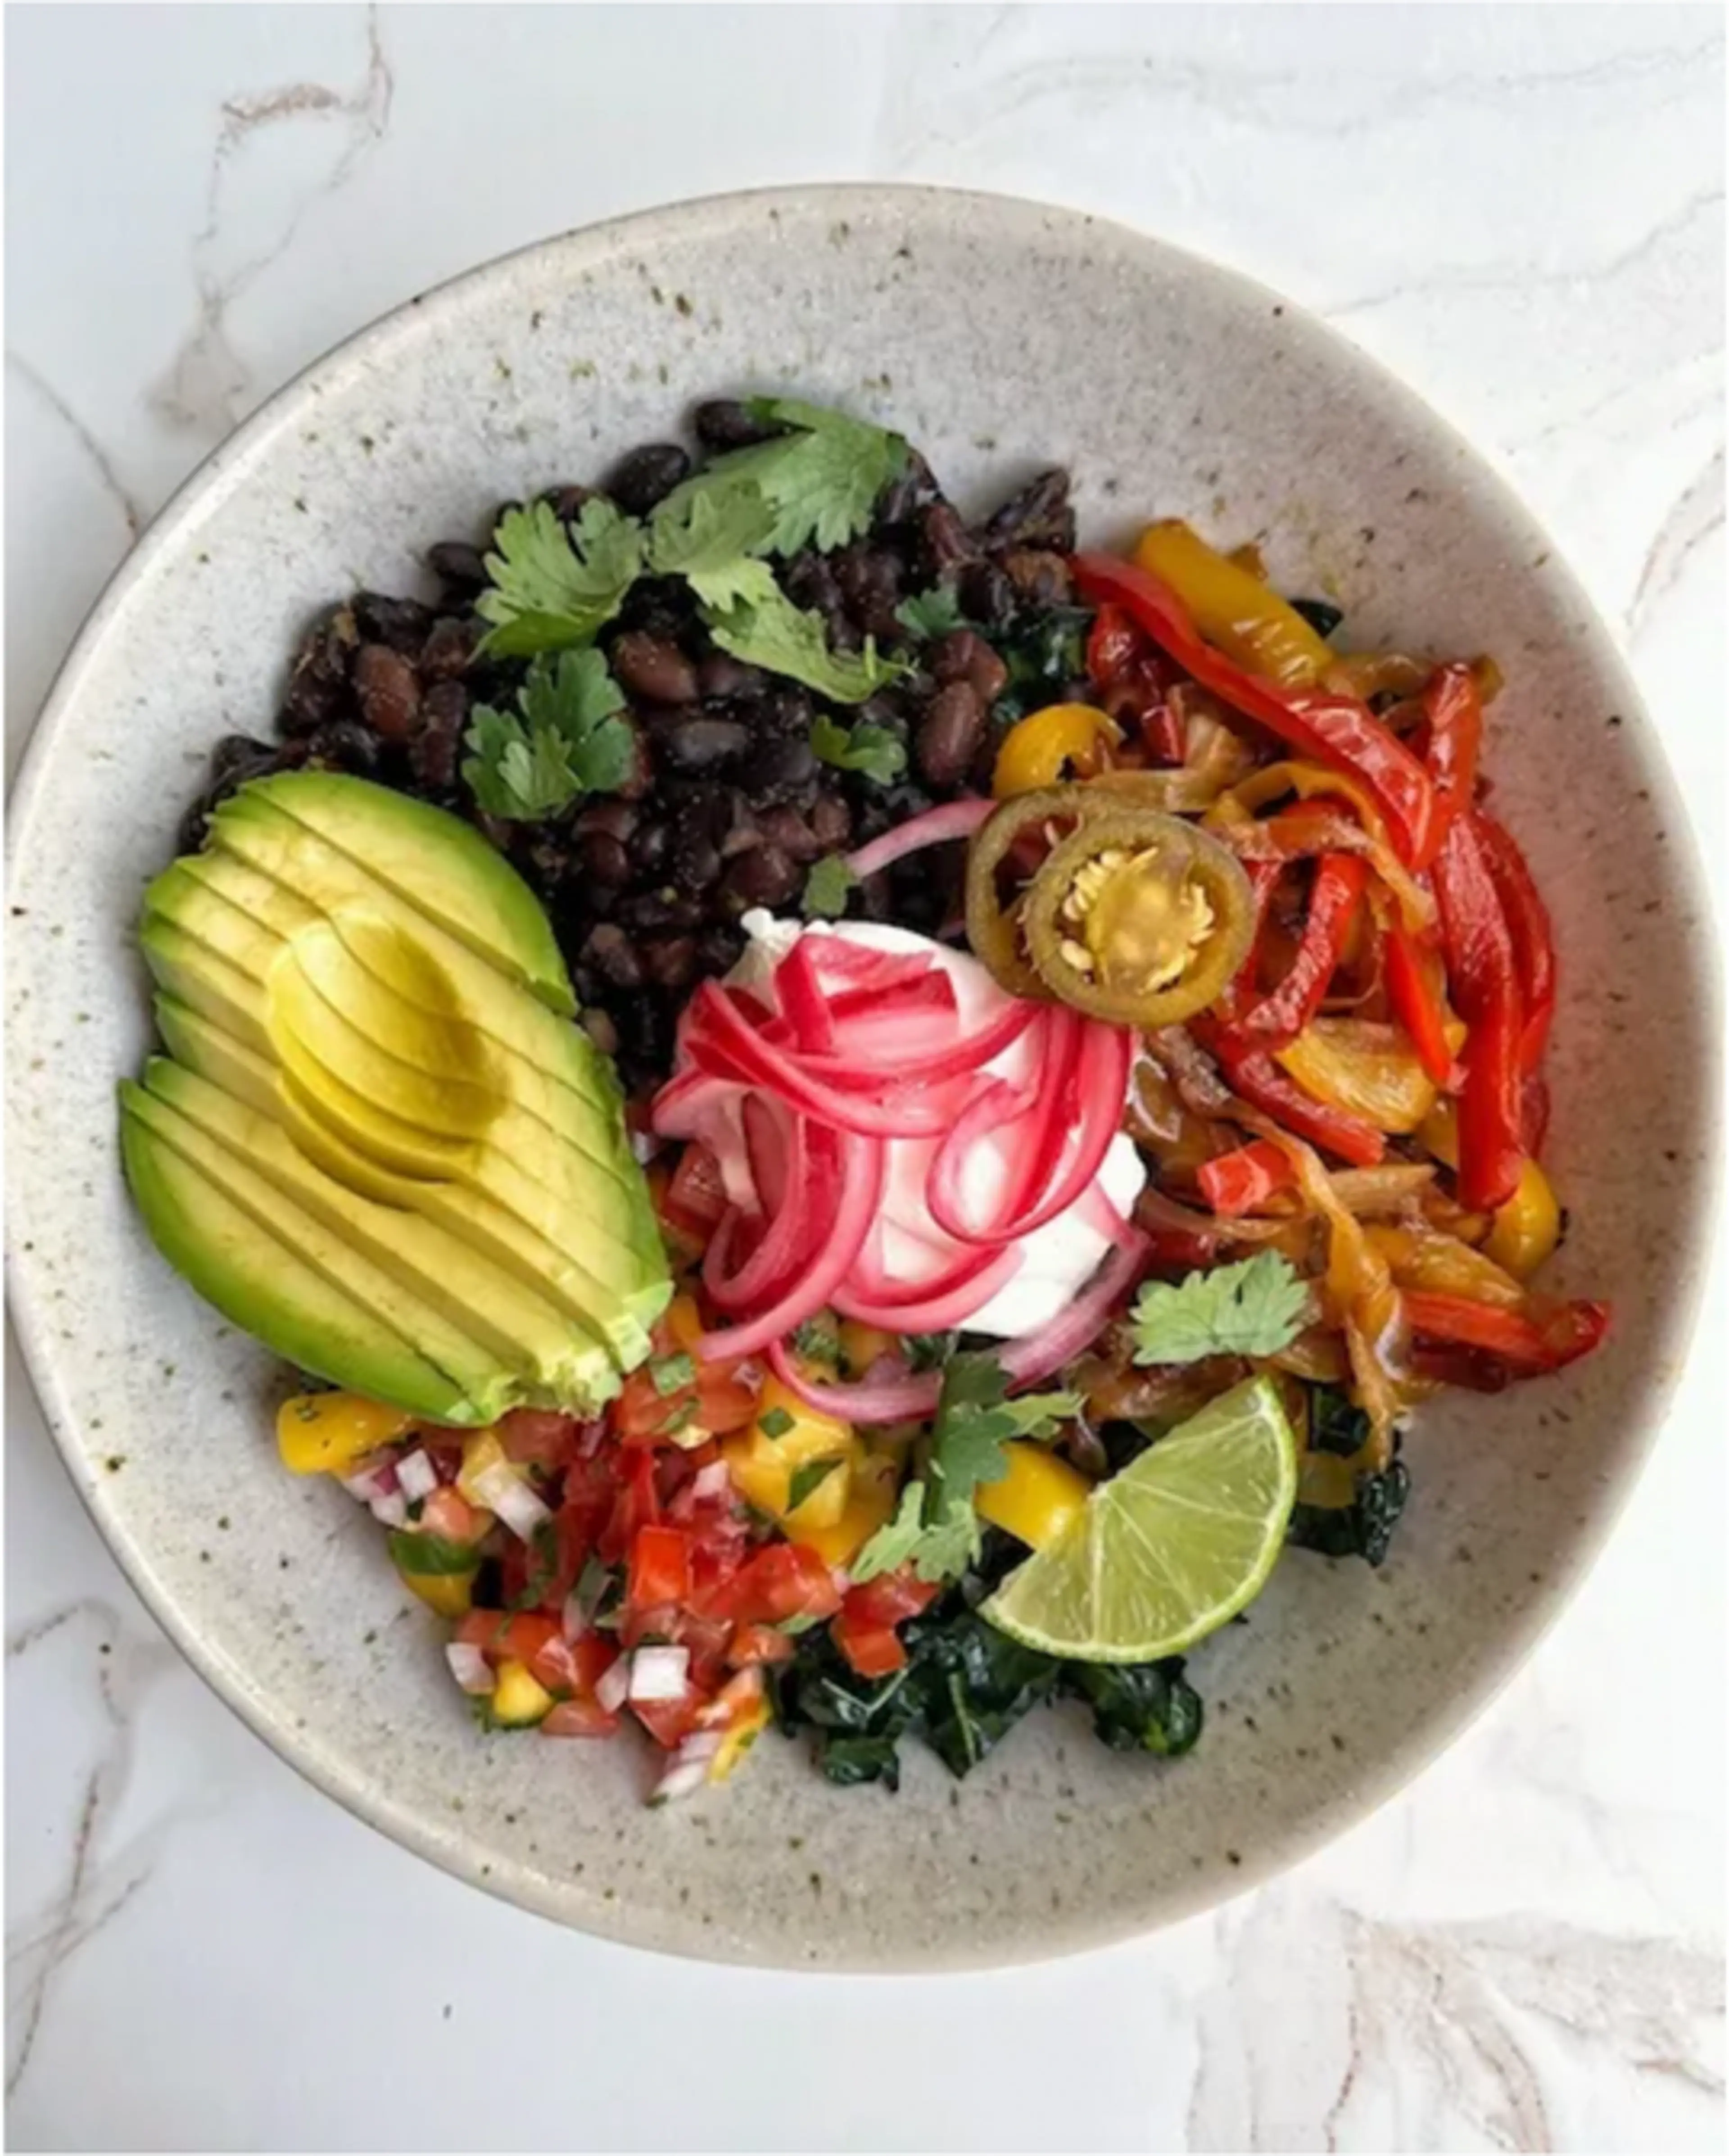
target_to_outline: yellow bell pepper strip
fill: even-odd
[[[322,1472],[346,1476],[365,1456],[403,1437],[414,1426],[415,1418],[402,1410],[346,1392],[334,1390],[290,1397],[279,1409],[276,1424],[279,1452],[283,1463],[293,1474],[304,1475]]]
[[[1383,1133],[1402,1135],[1417,1131],[1435,1103],[1436,1090],[1403,1029],[1381,1022],[1345,1017],[1316,1017],[1294,1040],[1274,1051],[1275,1060],[1316,1101],[1362,1120]]]
[[[1013,1439],[1002,1448],[1008,1467],[1000,1479],[976,1486],[973,1501],[977,1515],[1035,1549],[1044,1548],[1082,1514],[1092,1486],[1069,1463],[1039,1444]]]
[[[1121,732],[1106,711],[1086,704],[1070,703],[1046,706],[1018,721],[1002,741],[994,767],[992,792],[1000,800],[1054,786],[1068,776],[1069,767],[1090,757],[1102,742],[1114,747],[1121,742]]]
[[[1491,1230],[1482,1248],[1485,1255],[1520,1281],[1530,1278],[1553,1253],[1560,1238],[1561,1209],[1549,1178],[1535,1158],[1526,1158],[1513,1198],[1495,1213]]]
[[[1337,655],[1307,621],[1247,567],[1216,552],[1183,521],[1168,519],[1147,526],[1134,550],[1136,565],[1162,580],[1184,607],[1205,640],[1250,673],[1290,688],[1313,684]]]
[[[1452,1235],[1430,1229],[1377,1223],[1366,1226],[1364,1232],[1370,1246],[1386,1259],[1393,1280],[1399,1288],[1458,1296],[1499,1308],[1521,1308],[1526,1299],[1523,1286],[1497,1262]]]
[[[1432,781],[1423,764],[1357,700],[1313,689],[1281,688],[1249,673],[1207,643],[1167,583],[1137,565],[1101,555],[1080,555],[1070,562],[1074,581],[1083,598],[1117,603],[1199,683],[1239,711],[1260,723],[1302,754],[1340,769],[1364,784],[1387,822],[1400,858],[1415,871],[1433,860],[1439,838]]]

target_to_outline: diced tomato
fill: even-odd
[[[754,1418],[760,1384],[748,1383],[736,1375],[736,1364],[718,1363],[700,1367],[694,1383],[663,1394],[657,1383],[652,1366],[646,1366],[628,1378],[611,1411],[614,1432],[622,1445],[631,1446],[677,1445],[686,1447],[746,1426]]]
[[[452,1486],[442,1485],[426,1497],[417,1525],[418,1531],[452,1542],[469,1543],[480,1540],[490,1529],[493,1516],[474,1507]]]
[[[844,1606],[848,1617],[855,1624],[864,1626],[895,1625],[923,1611],[935,1599],[939,1590],[937,1585],[920,1580],[908,1566],[848,1590]]]
[[[631,1711],[655,1741],[667,1750],[674,1749],[700,1725],[698,1718],[707,1697],[693,1685],[680,1700],[631,1702]]]
[[[1293,1186],[1295,1173],[1285,1151],[1270,1141],[1258,1139],[1202,1163],[1195,1172],[1201,1193],[1215,1214],[1231,1218],[1255,1209],[1274,1194]]]
[[[553,1411],[524,1408],[510,1410],[496,1425],[499,1439],[507,1458],[518,1464],[557,1468],[574,1455],[584,1426],[577,1417]]]
[[[653,1455],[640,1449],[624,1455],[620,1463],[621,1473],[609,1517],[598,1539],[597,1550],[603,1563],[618,1564],[624,1562],[641,1527],[657,1522],[659,1514],[659,1502],[655,1481]]]
[[[869,1626],[849,1619],[844,1610],[832,1623],[830,1636],[838,1650],[859,1676],[875,1680],[891,1674],[905,1666],[907,1658],[906,1648],[892,1628],[886,1626]]]
[[[788,1661],[796,1651],[793,1638],[770,1625],[750,1624],[739,1626],[733,1635],[726,1658],[734,1669]]]
[[[634,1610],[664,1604],[682,1604],[690,1596],[692,1586],[690,1537],[680,1527],[655,1525],[641,1527],[633,1545],[628,1564],[627,1602]]]
[[[841,1595],[829,1567],[813,1549],[778,1542],[760,1550],[740,1569],[730,1597],[731,1613],[739,1623],[779,1623],[797,1616],[821,1620],[833,1615],[840,1607]]]
[[[710,1147],[698,1141],[685,1145],[660,1200],[659,1214],[667,1224],[700,1244],[705,1245],[728,1202],[718,1162]]]
[[[603,1633],[587,1632],[571,1644],[570,1651],[577,1691],[585,1695],[592,1692],[601,1677],[617,1659],[618,1650],[616,1642]]]
[[[593,1699],[579,1697],[557,1702],[537,1727],[541,1737],[575,1738],[609,1738],[617,1733],[622,1723],[618,1714],[602,1708]]]

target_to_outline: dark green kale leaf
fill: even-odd
[[[1092,1708],[1095,1734],[1114,1750],[1149,1752],[1162,1757],[1179,1757],[1192,1748],[1200,1737],[1203,1719],[1203,1702],[1184,1677],[1184,1658],[1177,1656],[1147,1664],[1121,1666],[1069,1664],[1064,1668],[1062,1686],[1066,1694],[1085,1700]]]
[[[1374,1568],[1385,1562],[1393,1533],[1412,1495],[1410,1468],[1398,1455],[1398,1438],[1394,1436],[1395,1455],[1384,1469],[1360,1473],[1356,1479],[1352,1502],[1347,1507],[1322,1507],[1300,1502],[1294,1507],[1286,1537],[1289,1543],[1333,1558],[1360,1557]],[[1347,1459],[1358,1453],[1369,1434],[1369,1418],[1339,1388],[1319,1385],[1310,1388],[1310,1448]]]

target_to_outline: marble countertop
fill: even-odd
[[[235,421],[331,342],[428,283],[543,234],[658,201],[762,182],[847,177],[946,182],[1062,201],[1138,223],[1277,284],[1393,365],[1505,466],[1571,556],[1632,655],[1723,888],[1722,42],[1715,8],[382,8],[13,9],[8,27],[7,711],[8,771],[78,621],[147,518]],[[363,1828],[295,1778],[201,1686],[135,1600],[80,1510],[8,1348],[8,2077],[10,2145],[38,2149],[956,2149],[1703,2151],[1722,2144],[1722,1416],[1700,1358],[1608,1554],[1545,1645],[1480,1724],[1398,1801],[1301,1869],[1214,1915],[1110,1954],[986,1979],[819,1981],[673,1964],[569,1935],[459,1886]]]

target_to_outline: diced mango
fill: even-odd
[[[695,1297],[688,1293],[680,1293],[674,1297],[667,1310],[664,1322],[676,1349],[689,1353],[693,1353],[705,1329],[700,1310]]]
[[[401,1574],[404,1584],[435,1613],[453,1621],[466,1614],[472,1605],[473,1573],[428,1574],[404,1573]]]
[[[502,1466],[510,1475],[520,1475],[521,1471],[509,1458],[495,1430],[490,1427],[470,1433],[464,1440],[462,1464],[455,1482],[458,1491],[470,1504],[484,1508],[487,1502],[483,1484],[489,1472]]]
[[[901,1344],[898,1337],[881,1328],[852,1319],[843,1320],[839,1330],[840,1353],[844,1368],[849,1377],[862,1377],[880,1358],[896,1352]]]
[[[736,1721],[726,1734],[709,1767],[709,1781],[715,1783],[723,1782],[731,1776],[772,1717],[767,1700],[761,1700]]]
[[[806,1526],[802,1518],[788,1527],[788,1539],[816,1553],[830,1567],[844,1567],[893,1514],[898,1498],[899,1468],[893,1460],[879,1455],[867,1455],[854,1462],[844,1509],[832,1527]]]
[[[1003,1449],[1009,1464],[1007,1474],[995,1481],[978,1484],[974,1493],[974,1507],[981,1517],[1038,1550],[1054,1540],[1081,1514],[1091,1486],[1072,1465],[1041,1445],[1027,1440],[1011,1440]]]
[[[524,1663],[509,1659],[500,1666],[490,1704],[492,1720],[498,1725],[509,1727],[531,1727],[542,1720],[556,1703],[552,1693],[540,1683]]]
[[[329,1391],[295,1396],[284,1402],[276,1416],[280,1456],[290,1471],[302,1475],[322,1472],[346,1476],[364,1457],[405,1435],[414,1425],[414,1417],[403,1411],[345,1391]]]

